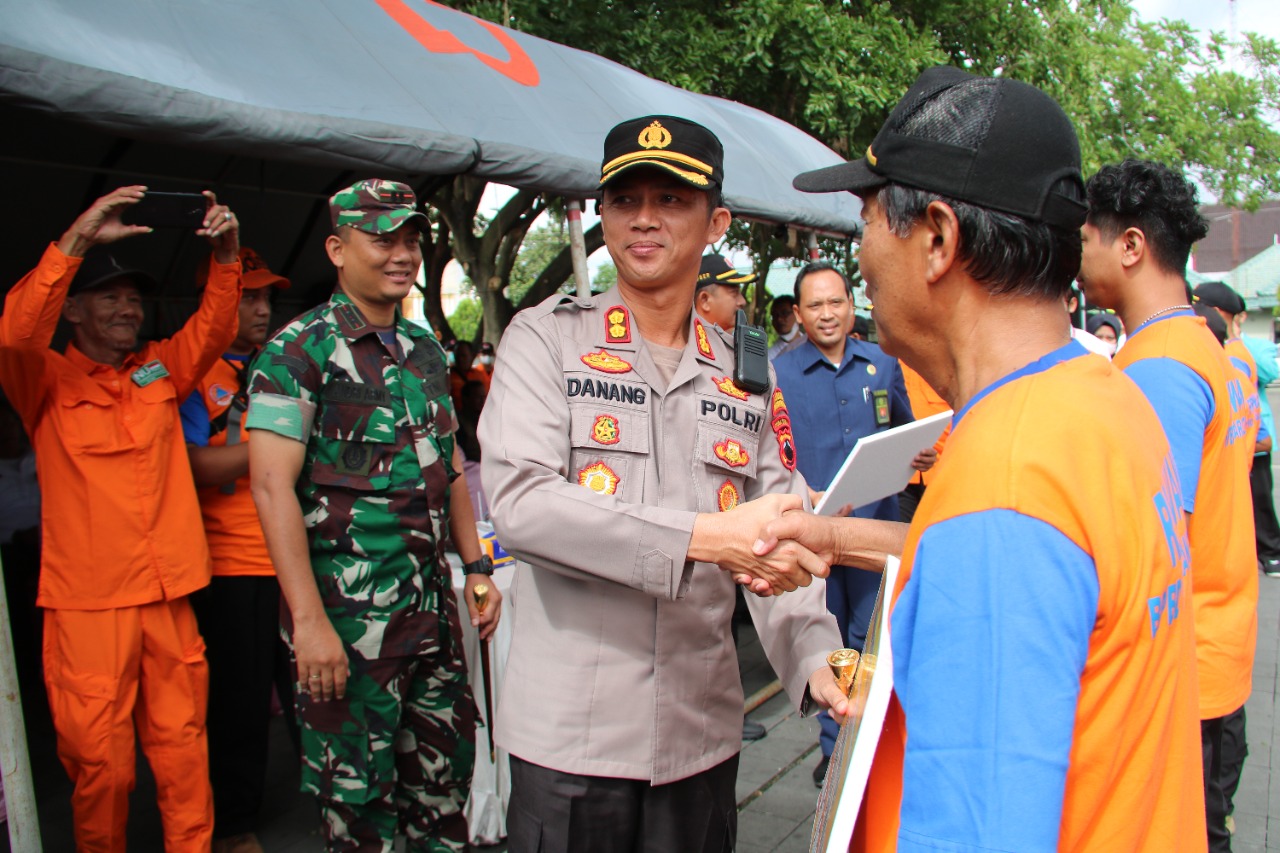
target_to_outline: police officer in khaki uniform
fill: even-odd
[[[524,562],[513,585],[514,633],[496,729],[499,744],[512,754],[512,795],[507,816],[511,851],[731,851],[736,837],[735,785],[743,696],[730,630],[735,577],[752,585],[751,612],[768,657],[795,703],[848,709],[825,664],[825,655],[840,644],[838,629],[823,605],[825,564],[794,545],[766,561],[751,553],[762,523],[802,504],[803,479],[797,472],[786,402],[772,386],[762,395],[735,386],[732,341],[693,313],[692,302],[702,251],[724,234],[731,216],[721,204],[722,148],[709,130],[680,118],[651,116],[621,123],[606,137],[600,200],[605,239],[618,271],[618,286],[589,300],[557,296],[517,316],[505,334],[480,428],[483,478],[499,540]]]

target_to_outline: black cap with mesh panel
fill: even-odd
[[[1243,298],[1232,288],[1223,281],[1210,281],[1201,283],[1194,288],[1193,295],[1200,302],[1211,307],[1225,312],[1233,316],[1246,311],[1246,304]]]
[[[1069,118],[1052,98],[1034,87],[1011,79],[978,77],[948,65],[925,70],[895,107],[862,159],[797,175],[792,185],[804,192],[849,191],[860,195],[891,182],[935,193],[986,208],[1069,229],[1084,225],[1087,209],[1078,140]]]

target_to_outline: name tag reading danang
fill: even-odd
[[[160,360],[153,360],[143,365],[131,374],[131,378],[134,383],[140,387],[144,387],[161,378],[169,376],[169,372]]]

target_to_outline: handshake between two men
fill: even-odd
[[[808,511],[801,497],[791,494],[772,494],[742,504],[728,512],[698,515],[688,553],[688,559],[714,563],[729,572],[736,582],[758,596],[776,596],[810,584],[814,577],[826,578],[833,564],[880,572],[890,555],[901,555],[908,524],[863,518],[818,516]],[[810,692],[820,705],[828,708],[839,723],[850,713],[849,702],[826,666],[809,677]]]

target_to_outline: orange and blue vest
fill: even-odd
[[[909,530],[890,615],[895,686],[851,848],[858,851],[967,849],[1158,852],[1206,849],[1193,629],[1189,604],[1191,560],[1175,467],[1158,420],[1138,388],[1116,368],[1073,342],[984,389],[960,412]]]
[[[250,489],[250,478],[247,473],[228,485],[198,488],[197,492],[212,561],[212,575],[217,576],[271,576],[275,574]],[[241,428],[245,407],[243,373],[252,357],[225,354],[203,378],[181,408],[186,443],[202,446],[220,447],[249,441],[249,434]]]
[[[1200,318],[1183,311],[1138,327],[1113,362],[1135,378],[1165,425],[1180,472],[1188,464],[1199,462],[1189,527],[1194,577],[1194,603],[1201,720],[1228,715],[1243,706],[1249,695],[1256,639],[1258,589],[1254,524],[1248,473],[1255,443],[1249,427],[1256,420],[1244,378],[1234,369],[1227,355]],[[1203,429],[1198,461],[1177,458],[1195,454],[1195,446],[1174,437],[1179,430],[1198,429],[1186,409],[1166,408],[1169,397],[1152,370],[1162,362],[1176,362],[1194,373],[1211,394],[1212,410]]]

